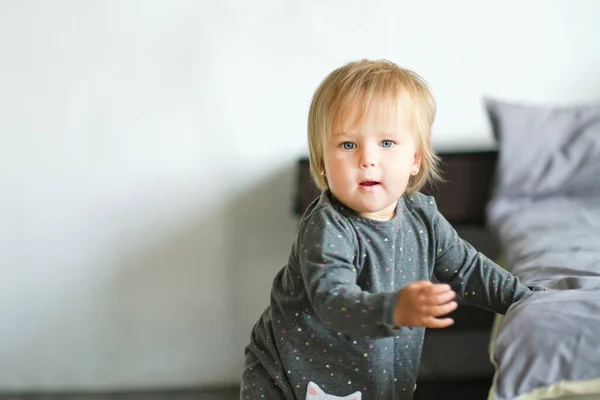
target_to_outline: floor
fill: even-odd
[[[155,393],[109,394],[67,395],[0,395],[0,400],[238,400],[239,396],[237,387],[229,389],[210,391],[190,391]],[[488,390],[490,386],[490,381],[486,379],[460,382],[456,381],[442,382],[419,382],[417,391],[415,393],[414,400],[430,400],[434,399],[455,400],[487,400]]]

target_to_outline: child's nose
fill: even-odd
[[[370,151],[366,150],[361,153],[360,164],[361,167],[364,168],[371,167],[375,166],[376,160],[376,158],[372,151]]]

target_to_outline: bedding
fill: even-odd
[[[487,108],[499,146],[497,177],[487,212],[489,226],[499,239],[505,259],[505,267],[528,284],[536,284],[548,289],[513,305],[503,318],[498,317],[492,335],[490,355],[496,371],[489,398],[497,400],[578,399],[600,399],[600,106],[549,108],[520,105],[487,100]]]

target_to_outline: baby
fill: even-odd
[[[418,192],[425,184],[439,179],[438,160],[431,145],[431,128],[435,114],[435,101],[425,81],[417,74],[386,61],[363,60],[344,65],[329,74],[314,93],[308,117],[308,133],[311,173],[322,194],[309,207],[303,216],[287,264],[274,278],[270,304],[254,327],[247,350],[239,399],[360,399],[411,399],[416,383],[425,329],[449,327],[454,321],[444,316],[457,308],[456,293],[472,305],[503,314],[514,303],[529,296],[535,288],[529,288],[461,239],[437,209],[434,199]],[[442,283],[433,284],[433,275]]]

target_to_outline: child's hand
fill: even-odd
[[[458,304],[453,300],[456,294],[448,284],[437,284],[427,281],[418,281],[410,284],[403,288],[398,296],[394,312],[394,324],[398,327],[407,326],[412,327],[443,328],[453,325],[454,321],[450,318],[435,318],[449,313],[457,308]]]

